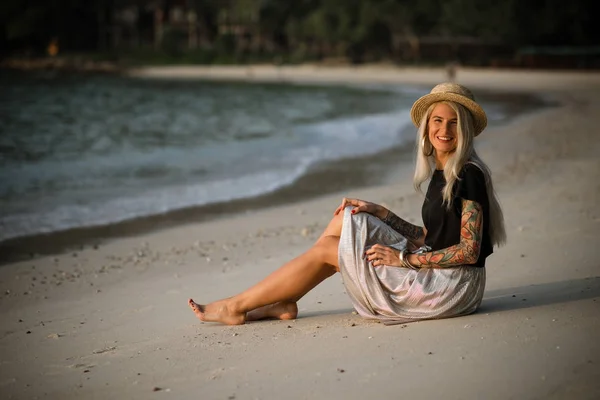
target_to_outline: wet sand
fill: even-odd
[[[600,346],[595,336],[600,327],[600,210],[600,163],[596,116],[600,111],[600,74],[469,70],[458,72],[458,80],[474,89],[530,92],[561,105],[516,117],[509,124],[487,130],[477,139],[479,152],[492,168],[496,186],[505,213],[509,242],[487,259],[487,288],[480,311],[470,316],[387,327],[355,316],[338,275],[329,279],[299,302],[299,319],[292,321],[267,321],[232,327],[199,322],[185,303],[190,296],[202,303],[237,293],[309,247],[326,224],[342,196],[356,196],[385,204],[409,220],[420,223],[421,196],[413,192],[410,180],[413,171],[399,168],[387,183],[351,188],[289,204],[285,203],[141,233],[66,252],[6,264],[0,267],[0,353],[0,392],[3,398],[145,398],[161,396],[210,399],[299,398],[454,398],[593,399],[600,396]],[[301,68],[285,72],[297,79],[364,81],[417,82],[432,86],[443,79],[443,70],[383,70],[375,67],[371,72]],[[149,70],[155,74],[179,73],[169,68]]]

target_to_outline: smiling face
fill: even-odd
[[[456,113],[449,105],[442,103],[438,103],[434,108],[428,120],[428,137],[435,150],[436,168],[440,169],[444,166],[447,159],[450,154],[455,151],[458,144],[458,118]]]

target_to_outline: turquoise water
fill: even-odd
[[[194,81],[147,80],[113,76],[67,76],[10,74],[0,80],[0,240],[79,227],[102,225],[192,207],[258,196],[291,185],[321,163],[373,154],[414,140],[409,119],[410,104],[425,90],[409,87],[337,87],[269,84],[217,83]],[[492,120],[505,118],[501,109],[490,103]]]

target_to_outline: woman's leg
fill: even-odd
[[[298,307],[296,302],[292,301],[281,301],[276,303],[257,308],[246,313],[246,321],[254,321],[266,319],[270,319],[291,320],[296,318],[298,313]]]
[[[295,303],[309,291],[325,279],[338,271],[338,256],[339,236],[321,236],[317,242],[305,253],[285,264],[256,285],[233,297],[205,305],[200,305],[189,299],[188,303],[201,320],[219,322],[232,325],[243,324],[246,320],[246,313],[256,309],[256,313],[250,315],[251,320],[273,316],[277,317],[279,312],[284,317],[295,318],[297,310]],[[262,308],[269,305],[274,305],[268,308]]]
[[[298,308],[296,302],[300,299],[291,299],[286,301],[280,301],[273,304],[269,304],[247,312],[246,317],[246,321],[252,321],[271,318],[286,320],[295,319],[298,312]],[[341,237],[341,232],[343,220],[343,213],[338,214],[340,215],[334,216],[322,234],[317,242],[326,236]]]
[[[343,209],[339,214],[334,216],[329,223],[316,243],[324,237],[329,236],[334,236],[339,238],[341,235],[344,213]]]

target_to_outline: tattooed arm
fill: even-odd
[[[404,236],[410,241],[418,247],[423,247],[426,234],[425,228],[410,223],[404,220],[396,215],[392,212],[388,210],[386,216],[381,220],[393,229]]]
[[[466,264],[475,264],[479,257],[481,246],[483,230],[483,213],[481,205],[476,202],[468,200],[462,200],[462,207],[460,242],[456,245],[443,249],[420,254],[411,254],[407,256],[409,263],[420,268],[440,268],[451,267]]]

